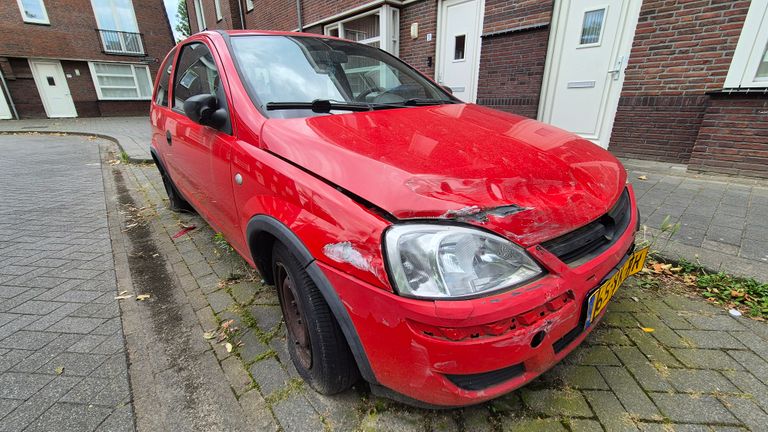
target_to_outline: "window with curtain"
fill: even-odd
[[[89,64],[92,76],[99,100],[146,100],[150,99],[152,91],[152,85],[148,66],[142,65],[111,63],[99,63],[91,62]]]

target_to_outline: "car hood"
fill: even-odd
[[[529,246],[558,236],[593,221],[609,210],[625,187],[626,173],[619,161],[605,150],[575,135],[524,117],[509,114],[471,104],[454,104],[288,119],[269,119],[262,128],[262,145],[265,149],[297,165],[371,203],[399,219],[448,219],[481,226],[503,235],[524,246]]]

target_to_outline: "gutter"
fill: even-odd
[[[243,9],[242,4],[242,0],[237,0],[238,6],[239,17],[241,26],[241,29],[245,30],[246,29],[245,24]],[[185,8],[186,6],[186,1],[185,3]]]
[[[304,26],[303,28],[302,11],[302,7],[301,0],[296,0],[296,7],[298,26],[298,32],[303,32]]]

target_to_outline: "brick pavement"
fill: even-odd
[[[0,431],[43,430],[72,431],[133,431],[132,409],[119,307],[116,300],[116,282],[108,227],[98,144],[81,137],[0,136],[0,280]]]
[[[0,132],[18,132],[47,134],[56,133],[71,133],[97,135],[117,143],[122,150],[126,152],[130,160],[134,162],[151,161],[149,150],[149,145],[151,137],[151,130],[148,117],[143,116],[135,117],[108,117],[61,119],[42,119],[8,120],[0,121]]]
[[[142,191],[143,200],[137,205],[157,210],[157,216],[148,221],[154,236],[184,290],[200,321],[199,337],[222,321],[234,320],[239,330],[233,337],[236,348],[229,354],[219,342],[207,341],[246,413],[256,412],[262,430],[304,431],[308,430],[453,431],[587,431],[598,430],[687,431],[764,430],[768,417],[768,325],[743,318],[737,319],[697,298],[692,299],[677,293],[641,289],[631,280],[621,289],[603,321],[582,347],[574,351],[564,362],[528,386],[492,402],[465,409],[432,412],[411,408],[370,395],[364,384],[333,398],[319,395],[301,382],[287,355],[278,302],[273,288],[260,283],[258,276],[249,278],[244,261],[216,243],[214,233],[198,216],[171,214],[164,206],[165,195],[155,167],[132,165],[124,168],[127,187]],[[194,224],[199,228],[173,241],[180,222]],[[641,327],[655,328],[651,333],[644,332]]]

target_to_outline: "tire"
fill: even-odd
[[[185,200],[184,200],[168,174],[160,167],[158,166],[162,179],[169,201],[169,209],[174,212],[194,212],[192,206]]]
[[[328,395],[341,392],[351,387],[359,378],[359,373],[353,356],[342,332],[323,296],[291,251],[283,244],[276,242],[273,251],[273,272],[283,315],[286,325],[288,349],[292,361],[301,377],[314,389],[320,393]]]

